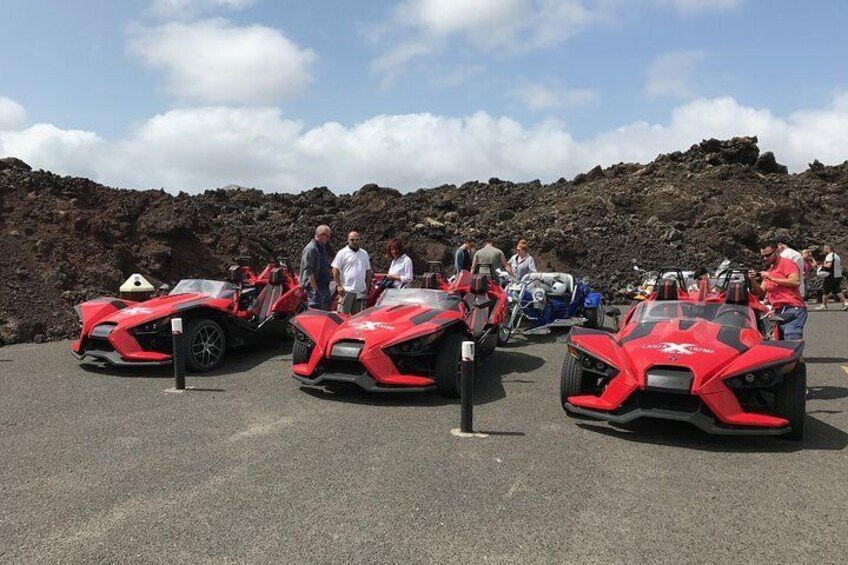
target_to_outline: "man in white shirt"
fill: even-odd
[[[354,314],[362,310],[365,305],[373,274],[368,253],[359,247],[360,241],[360,233],[353,231],[348,234],[348,245],[337,253],[331,264],[333,277],[335,282],[338,295],[338,312]]]
[[[802,299],[806,300],[806,289],[805,280],[803,275],[805,271],[805,262],[802,254],[788,245],[786,241],[777,241],[777,248],[781,257],[793,261],[798,267],[801,276],[799,289]]]
[[[841,260],[840,256],[836,253],[831,245],[823,245],[823,251],[826,255],[822,268],[828,271],[829,275],[823,280],[823,287],[822,304],[815,309],[820,310],[826,310],[829,299],[832,294],[836,294],[837,298],[843,302],[843,310],[848,310],[848,303],[844,294],[841,289],[843,278]]]

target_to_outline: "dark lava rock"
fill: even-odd
[[[17,158],[13,157],[7,157],[0,159],[0,171],[9,169],[13,169],[25,171],[31,171],[32,169],[28,164],[21,160]]]
[[[770,174],[788,174],[788,167],[777,162],[773,152],[768,152],[764,153],[755,161],[754,169],[761,173]]]
[[[712,268],[726,257],[737,263],[756,265],[758,240],[780,234],[803,248],[830,242],[844,252],[848,245],[848,162],[833,167],[814,162],[805,173],[773,175],[783,170],[768,152],[760,156],[755,137],[706,141],[643,165],[632,163],[594,168],[569,182],[563,179],[546,186],[539,182],[475,181],[404,193],[370,183],[352,194],[337,195],[324,186],[296,194],[266,194],[250,188],[215,189],[195,196],[108,188],[82,178],[64,177],[22,166],[17,159],[0,160],[0,257],[0,341],[8,343],[73,336],[77,326],[72,304],[106,293],[116,294],[118,286],[133,272],[141,272],[155,285],[190,277],[221,279],[236,256],[250,256],[258,267],[276,257],[289,257],[297,265],[303,246],[313,237],[315,226],[326,222],[333,230],[331,252],[344,245],[347,231],[358,229],[377,273],[389,267],[382,249],[387,238],[400,237],[420,274],[429,259],[452,263],[452,253],[464,233],[491,238],[509,254],[519,238],[526,238],[540,270],[567,270],[603,288],[609,295],[638,278],[631,267],[651,268],[664,265]]]

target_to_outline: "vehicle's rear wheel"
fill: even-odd
[[[586,327],[591,328],[599,328],[603,326],[604,320],[604,314],[602,308],[596,308],[584,308],[583,315],[586,319]]]
[[[783,381],[777,388],[775,396],[775,409],[778,415],[788,420],[792,430],[782,437],[792,440],[801,440],[803,436],[806,413],[806,367],[804,362],[798,362],[795,368],[783,377]]]
[[[309,359],[311,353],[309,349],[304,342],[298,341],[296,340],[294,343],[292,353],[292,363],[296,365],[299,364],[307,363]]]
[[[199,318],[188,321],[185,337],[186,359],[186,365],[189,370],[195,372],[205,372],[215,369],[222,363],[226,349],[226,337],[222,327],[216,322],[209,319]]]
[[[463,336],[458,333],[452,333],[443,338],[436,355],[435,374],[437,391],[444,396],[454,398],[460,396],[460,368],[462,349]]]
[[[576,358],[567,353],[561,370],[560,391],[561,403],[564,409],[567,401],[568,397],[591,393],[595,380],[591,375],[586,376],[583,369]],[[566,410],[569,415],[573,415],[572,413]]]

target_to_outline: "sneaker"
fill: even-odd
[[[842,310],[844,311],[848,311],[848,303],[844,303],[843,306]]]
[[[815,310],[821,311],[823,310],[827,310],[827,306],[825,305],[820,305],[816,307]]]

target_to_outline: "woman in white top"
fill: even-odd
[[[527,241],[524,239],[520,239],[515,250],[518,251],[509,259],[509,263],[513,270],[515,277],[515,279],[520,281],[526,274],[537,271],[533,257],[529,254]]]
[[[404,253],[401,242],[397,239],[393,238],[386,243],[386,255],[391,261],[389,270],[386,279],[391,281],[390,286],[396,288],[402,288],[407,286],[413,279],[413,264],[411,259]]]

